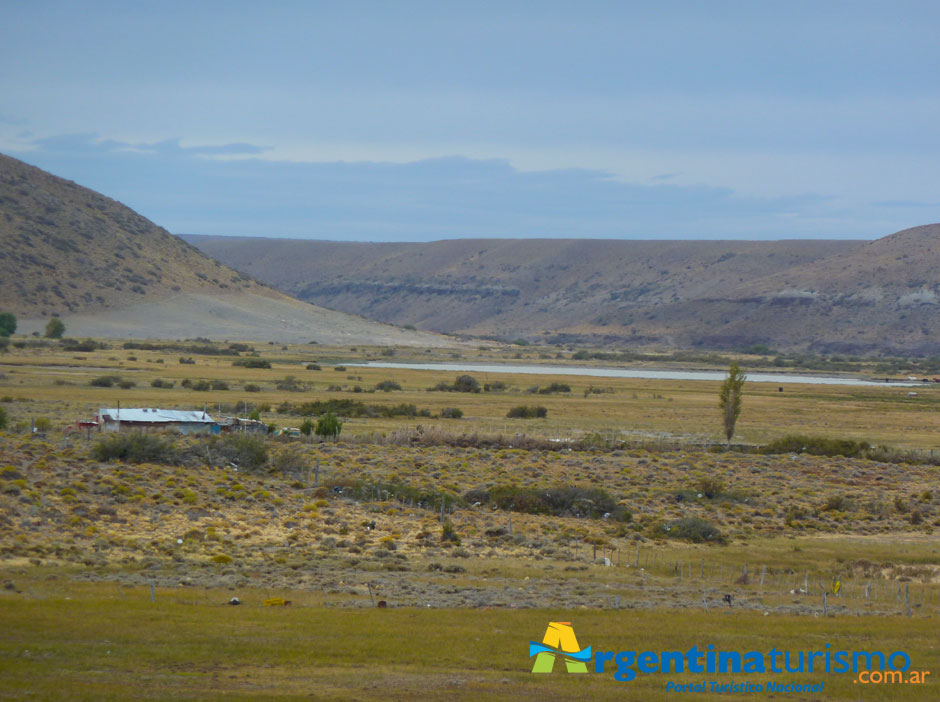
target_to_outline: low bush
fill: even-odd
[[[398,391],[402,390],[402,386],[398,383],[394,381],[390,380],[385,380],[380,382],[375,385],[375,389],[378,391],[388,392],[393,391]]]
[[[294,392],[303,392],[307,387],[293,375],[288,375],[276,382],[276,388],[281,391]]]
[[[632,514],[626,507],[619,505],[612,495],[600,488],[589,488],[573,486],[558,486],[550,488],[538,488],[511,486],[497,486],[487,489],[477,489],[468,491],[462,495],[462,501],[469,504],[491,504],[501,509],[532,514],[599,518],[605,516],[616,521],[627,522],[632,519]]]
[[[431,417],[429,409],[419,409],[413,404],[403,403],[396,405],[382,405],[366,404],[358,400],[344,399],[331,399],[323,401],[307,402],[295,407],[289,403],[284,403],[277,408],[279,413],[294,413],[301,416],[319,416],[331,412],[339,416],[356,418],[399,417]]]
[[[265,359],[256,357],[243,357],[234,360],[232,364],[233,366],[258,369],[268,369],[272,368],[271,362]]]
[[[121,382],[120,376],[112,375],[106,375],[93,378],[89,383],[90,386],[99,387],[111,387],[117,383]]]
[[[461,540],[452,522],[448,518],[442,526],[441,542],[445,543],[449,542],[460,546]]]
[[[859,442],[852,440],[796,435],[789,435],[773,441],[761,448],[761,453],[767,454],[800,453],[807,453],[811,455],[830,456],[861,457],[866,455],[873,447],[866,442]]]
[[[209,437],[207,444],[209,449],[227,462],[235,465],[240,469],[256,472],[266,469],[268,462],[268,449],[267,442],[261,437],[244,434],[231,434],[220,437]]]
[[[82,341],[75,340],[75,339],[66,338],[60,340],[59,343],[63,350],[71,352],[89,352],[101,349],[107,348],[107,346],[93,340],[89,339]]]
[[[134,434],[116,434],[103,438],[95,444],[92,450],[93,457],[99,461],[120,460],[135,463],[151,462],[155,463],[172,464],[178,461],[179,455],[175,445],[163,438],[148,434],[132,433]]]
[[[441,410],[440,415],[441,418],[455,419],[459,419],[463,417],[463,412],[459,408],[449,407]]]
[[[454,384],[449,384],[443,381],[428,389],[430,391],[463,392],[468,392],[477,393],[481,392],[481,387],[479,383],[473,376],[467,375],[461,375],[456,378]]]
[[[571,389],[570,385],[562,383],[554,382],[549,385],[544,387],[536,386],[528,389],[528,392],[532,394],[539,394],[570,393]]]
[[[516,406],[508,411],[506,417],[509,418],[543,418],[547,417],[547,408],[540,406],[533,407],[527,406]]]
[[[694,543],[712,543],[721,544],[725,543],[725,538],[718,528],[710,521],[697,517],[689,517],[680,519],[669,524],[660,524],[654,531],[654,536],[684,540]]]
[[[165,380],[158,378],[151,381],[151,386],[155,388],[172,388],[175,386],[175,382]]]

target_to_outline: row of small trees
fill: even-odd
[[[6,338],[12,335],[17,330],[17,318],[12,312],[0,312],[0,337]],[[64,323],[59,317],[52,317],[47,323],[45,329],[45,336],[48,338],[62,338],[66,328]]]

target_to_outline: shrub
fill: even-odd
[[[799,453],[807,453],[811,455],[857,457],[864,456],[872,447],[866,442],[857,442],[852,440],[836,439],[798,435],[788,435],[770,442],[761,448],[761,453],[768,454]]]
[[[232,365],[234,366],[259,369],[268,369],[272,368],[271,362],[263,358],[253,357],[242,357],[244,358],[239,358],[233,361]]]
[[[120,376],[110,375],[96,377],[89,382],[89,385],[96,387],[112,387],[115,383],[119,383],[121,380]]]
[[[507,384],[502,381],[493,381],[493,382],[484,384],[483,388],[485,392],[496,392],[503,391],[507,389]]]
[[[292,375],[286,375],[283,379],[276,382],[276,388],[281,391],[297,392],[301,392],[305,390],[305,386]]]
[[[516,406],[507,413],[507,418],[543,418],[547,417],[547,408],[540,406],[535,407],[525,406]]]
[[[449,407],[441,410],[440,415],[441,418],[446,418],[459,419],[463,417],[463,412],[459,408]]]
[[[45,329],[45,337],[50,338],[61,339],[66,329],[65,324],[57,317],[52,317],[47,323]]]
[[[105,348],[105,345],[99,343],[89,339],[82,341],[78,341],[74,339],[64,338],[59,342],[63,350],[71,352],[90,352],[101,348]],[[134,357],[131,357],[127,360],[138,360]]]
[[[317,436],[326,437],[338,437],[342,429],[342,423],[333,412],[328,412],[320,418],[315,428],[315,432]]]
[[[268,450],[266,441],[260,437],[244,434],[230,434],[223,437],[212,437],[209,442],[209,446],[228,462],[233,463],[241,469],[252,471],[259,471],[267,465],[268,459]]]
[[[8,425],[8,416],[4,408],[0,407],[0,430],[6,429]]]
[[[321,366],[315,363],[311,363],[306,365],[306,370],[317,371],[318,371],[322,370]]]
[[[462,375],[457,377],[453,386],[455,391],[462,392],[470,392],[477,393],[481,390],[479,382],[476,379],[469,375]]]
[[[278,407],[278,413],[288,413],[293,412],[301,416],[318,416],[331,412],[340,416],[349,417],[364,417],[369,418],[406,416],[404,417],[430,416],[430,411],[426,409],[418,410],[414,404],[404,403],[390,406],[367,404],[360,401],[348,399],[332,399],[324,401],[307,402],[295,407],[286,402]]]
[[[538,394],[568,393],[571,393],[571,388],[569,384],[554,382],[547,386],[537,390]]]
[[[301,424],[299,428],[301,433],[306,436],[310,436],[313,431],[315,426],[313,421],[309,418],[306,418]]]
[[[227,382],[220,380],[213,380],[211,383],[211,389],[221,391],[229,390],[229,386]]]
[[[307,466],[307,460],[297,444],[291,444],[282,447],[275,453],[272,459],[273,468],[278,472],[284,475],[294,475],[299,476],[303,473]]]
[[[179,363],[182,364],[191,365],[195,364],[195,362],[192,357],[184,358],[186,357],[180,357],[179,359]]]
[[[719,529],[712,523],[699,517],[687,517],[676,521],[669,525],[660,525],[656,535],[689,541],[693,543],[724,543],[725,539]]]
[[[261,387],[256,384],[248,384],[244,385],[243,389],[247,392],[261,392]]]
[[[338,365],[334,367],[334,371],[342,372],[346,372],[347,368],[342,365]]]
[[[448,519],[443,523],[442,528],[441,541],[445,543],[449,542],[459,546],[461,542],[460,538],[452,522]]]
[[[708,499],[713,499],[719,497],[724,491],[724,485],[719,479],[707,477],[697,481],[698,492]]]
[[[212,388],[212,384],[206,380],[199,380],[195,382],[191,382],[189,386],[191,390],[198,391],[208,391]]]
[[[463,501],[470,504],[477,502],[485,504],[492,504],[501,509],[533,514],[600,518],[605,514],[616,521],[627,522],[632,519],[632,515],[626,507],[617,504],[616,500],[606,491],[600,488],[588,488],[573,486],[559,486],[548,488],[541,488],[510,486],[498,486],[488,489],[478,489],[467,491],[462,497]]]
[[[375,385],[375,389],[379,391],[387,392],[394,391],[399,391],[403,389],[400,384],[394,381],[390,380],[385,380],[380,382]]]
[[[135,433],[131,434],[114,434],[98,441],[92,449],[92,454],[97,461],[119,460],[134,463],[151,462],[169,464],[177,462],[178,454],[173,444],[159,437],[147,434]]]
[[[833,495],[828,497],[822,508],[825,511],[847,511],[851,506],[850,500],[844,495]]]
[[[478,381],[470,375],[461,375],[456,378],[454,384],[449,384],[444,381],[439,382],[438,384],[430,388],[429,391],[462,392],[472,392],[477,393],[481,391],[481,387]]]
[[[136,383],[134,381],[127,379],[123,379],[118,382],[118,386],[123,389],[129,389],[135,387]]]
[[[157,388],[173,388],[176,382],[163,380],[159,378],[157,378],[151,381],[151,386]]]

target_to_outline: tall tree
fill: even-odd
[[[16,331],[17,325],[17,320],[14,314],[9,312],[0,312],[0,336],[10,336]]]
[[[729,445],[735,431],[735,426],[741,410],[743,387],[747,378],[736,362],[732,362],[729,368],[728,377],[723,381],[719,397],[719,406],[722,411],[724,429],[727,441]]]
[[[326,412],[318,421],[314,431],[317,436],[326,437],[331,437],[336,438],[340,434],[342,427],[342,423],[333,412]]]

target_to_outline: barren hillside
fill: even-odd
[[[498,240],[465,240],[399,244],[378,244],[191,236],[192,243],[235,268],[311,302],[397,324],[412,324],[425,329],[504,337],[730,349],[762,344],[782,350],[828,353],[891,353],[933,355],[940,353],[936,340],[940,334],[940,225],[928,225],[899,232],[873,242],[805,240],[760,242],[724,241]]]
[[[0,153],[0,308],[17,313],[22,331],[37,329],[52,315],[62,316],[71,335],[236,338],[250,340],[319,341],[323,343],[356,343],[440,345],[441,340],[430,334],[418,334],[300,302],[230,269],[116,201]]]
[[[881,267],[890,256],[881,253],[873,265],[872,252],[880,242],[805,240],[759,242],[735,241],[492,240],[462,240],[427,243],[379,244],[213,237],[189,237],[194,244],[233,267],[311,302],[393,323],[446,332],[461,332],[510,338],[579,340],[618,344],[648,344],[682,347],[737,348],[760,343],[788,350],[925,351],[921,332],[883,336],[895,314],[890,304],[870,326],[869,310],[845,304],[835,313],[806,304],[807,296],[787,291],[818,288],[813,282],[856,291],[879,280],[865,266]],[[909,277],[930,280],[929,255],[922,255],[918,273],[898,264],[878,273],[896,287],[910,285]]]

